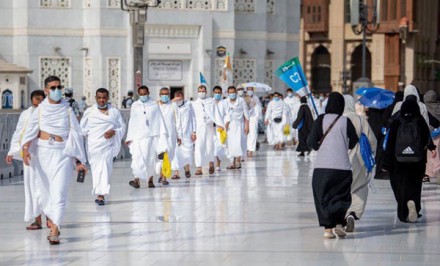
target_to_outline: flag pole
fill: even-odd
[[[317,118],[319,115],[314,99],[311,90],[308,95],[311,100],[313,107],[315,111]]]

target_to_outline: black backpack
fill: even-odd
[[[410,163],[419,162],[423,160],[425,152],[425,147],[422,146],[422,138],[420,129],[417,122],[417,118],[406,118],[400,117],[399,119],[401,123],[398,129],[396,137],[395,151],[396,161],[404,163]]]
[[[71,99],[68,100],[70,107],[73,107],[73,102],[74,104],[75,100],[71,98]]]

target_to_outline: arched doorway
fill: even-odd
[[[358,45],[354,50],[351,56],[351,81],[352,79],[351,87],[352,89],[353,82],[357,81],[358,79],[362,77],[362,45]],[[367,47],[366,52],[366,77],[370,79],[371,81],[371,54]]]
[[[12,92],[8,89],[2,93],[2,108],[5,109],[12,109],[13,107],[13,96]]]
[[[312,78],[311,83],[312,90],[317,93],[326,93],[331,91],[331,59],[330,55],[328,51],[325,47],[321,45],[315,49],[312,55],[311,66],[311,74]]]

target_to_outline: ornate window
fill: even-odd
[[[107,7],[110,8],[120,8],[120,0],[107,0]]]
[[[107,74],[108,84],[107,89],[109,90],[110,94],[110,101],[114,107],[120,107],[120,103],[121,81],[121,75],[120,58],[107,58]]]
[[[39,6],[45,8],[69,8],[70,6],[70,0],[40,0],[39,2]]]
[[[255,80],[256,64],[256,60],[254,59],[234,59],[233,62],[234,84],[238,85],[243,83],[256,81]]]
[[[91,1],[93,0],[83,0],[83,8],[90,8],[91,6]]]
[[[212,5],[211,0],[187,0],[186,7],[186,8],[191,9],[212,9]]]
[[[90,57],[86,57],[84,58],[83,67],[83,92],[86,97],[87,104],[90,105],[93,103],[92,100],[93,96],[92,91],[92,58]]]
[[[274,13],[275,5],[275,0],[267,0],[267,13],[272,14]]]
[[[60,78],[61,84],[65,87],[71,87],[71,62],[70,58],[60,57],[40,57],[40,82],[41,88],[44,88],[44,81],[47,77],[52,76],[56,76]]]
[[[244,12],[254,12],[255,10],[255,1],[253,0],[235,0],[235,6],[234,4],[235,11]]]
[[[273,60],[265,60],[265,76],[264,83],[270,86],[271,87],[273,87],[273,75],[274,77],[273,71],[274,73],[273,66]]]
[[[225,10],[227,9],[227,5],[226,0],[217,0],[216,7],[217,10]]]
[[[222,83],[222,76],[224,63],[225,59],[216,59],[215,62],[215,84],[211,84],[214,85],[221,85]]]
[[[161,1],[158,7],[159,8],[173,9],[177,9],[181,8],[181,0],[161,0]]]

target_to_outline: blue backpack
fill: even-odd
[[[376,163],[375,162],[374,154],[373,153],[370,142],[368,138],[365,133],[363,133],[362,121],[360,117],[359,116],[361,128],[361,132],[360,136],[359,141],[361,156],[364,162],[364,166],[366,167],[368,173],[371,173]]]

